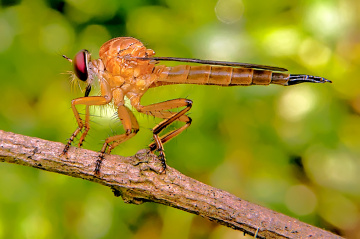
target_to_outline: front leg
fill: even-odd
[[[78,145],[78,147],[82,147],[84,141],[87,134],[90,129],[89,119],[90,119],[89,107],[87,104],[85,111],[85,123],[84,127],[85,129],[83,133],[80,138]]]
[[[86,129],[81,138],[79,144],[79,146],[81,146],[83,141],[84,141],[86,135],[90,128],[89,123],[89,106],[94,105],[104,105],[110,102],[109,98],[104,96],[93,96],[89,97],[82,97],[72,100],[71,106],[75,117],[77,121],[78,125],[77,129],[73,133],[65,146],[61,155],[65,155],[69,149],[72,143],[75,138],[81,131],[84,127],[84,125]],[[80,116],[76,107],[76,105],[86,105],[85,124],[84,123]]]

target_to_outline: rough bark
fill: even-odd
[[[124,157],[116,155],[107,155],[102,164],[99,177],[94,175],[95,164],[99,154],[93,151],[72,147],[69,151],[67,156],[60,156],[63,149],[64,144],[7,132],[0,130],[0,161],[28,166],[48,171],[54,172],[95,182],[111,188],[116,196],[121,196],[125,202],[136,204],[147,202],[155,202],[196,214],[234,229],[239,230],[251,235],[256,235],[257,238],[342,238],[329,232],[302,222],[298,220],[243,200],[225,191],[211,187],[184,175],[168,166],[165,173],[159,173],[161,165],[155,156],[145,149],[130,157]]]

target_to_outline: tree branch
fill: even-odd
[[[130,157],[124,157],[116,155],[107,155],[102,164],[99,178],[94,175],[95,162],[100,154],[93,151],[71,147],[67,156],[59,156],[64,148],[63,144],[7,132],[0,130],[0,161],[18,164],[58,173],[91,181],[110,187],[114,192],[115,196],[121,196],[126,203],[140,204],[144,202],[154,202],[177,208],[195,214],[224,225],[260,238],[342,238],[338,236],[287,216],[243,200],[225,191],[211,187],[184,175],[168,166],[165,173],[160,174],[161,164],[154,155],[145,149]]]

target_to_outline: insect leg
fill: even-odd
[[[89,107],[87,104],[85,111],[85,123],[84,127],[85,129],[83,133],[80,138],[78,145],[78,147],[81,147],[90,128],[89,122],[90,116]]]
[[[119,105],[121,106],[118,106],[118,115],[120,119],[125,130],[124,134],[112,136],[107,138],[105,141],[101,150],[101,154],[99,158],[96,163],[95,172],[95,174],[99,175],[100,170],[102,161],[103,161],[105,152],[108,154],[117,146],[123,142],[131,138],[136,135],[136,134],[139,130],[139,125],[134,115],[130,109],[123,105]]]
[[[109,99],[103,96],[92,96],[90,97],[82,97],[72,100],[71,106],[75,117],[77,121],[78,125],[77,129],[74,132],[68,141],[61,155],[65,155],[69,149],[70,146],[74,139],[84,127],[84,125],[83,121],[79,115],[79,114],[76,108],[76,105],[86,105],[87,109],[86,110],[86,119],[85,124],[86,130],[83,134],[83,139],[80,139],[81,144],[89,130],[89,126],[88,122],[89,118],[89,114],[88,107],[91,105],[103,105],[109,103]]]
[[[159,153],[159,159],[161,160],[163,168],[163,172],[166,169],[164,147],[162,145],[179,134],[184,130],[190,126],[192,119],[184,114],[189,111],[192,106],[192,101],[187,99],[173,99],[175,100],[164,101],[166,102],[157,103],[146,106],[138,106],[137,109],[139,112],[161,118],[165,119],[153,128],[153,132],[154,142],[149,145],[151,151],[157,150]],[[186,123],[185,125],[164,135],[160,138],[159,135],[164,129],[176,120],[178,120]],[[178,112],[171,112],[168,110],[185,106],[185,108]]]

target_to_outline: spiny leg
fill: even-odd
[[[181,133],[183,131],[191,125],[192,120],[191,118],[187,116],[188,120],[186,122],[185,120],[186,124],[181,127],[166,134],[160,137],[160,140],[162,144],[164,144]],[[157,144],[154,142],[149,145],[150,150],[153,151],[157,149]]]
[[[82,130],[83,126],[82,124],[77,127],[77,128],[73,133],[69,139],[63,150],[63,151],[60,156],[67,155],[67,153],[71,145],[71,144],[79,132]]]
[[[101,148],[99,159],[96,161],[95,174],[98,175],[100,174],[101,164],[104,158],[105,154],[105,152],[108,154],[117,146],[123,142],[131,138],[136,135],[136,134],[139,130],[139,125],[134,115],[130,109],[123,105],[119,105],[121,106],[118,106],[118,113],[119,119],[120,119],[125,130],[124,134],[112,136],[107,138],[104,143],[102,149]]]
[[[84,141],[87,134],[90,129],[90,125],[89,122],[90,116],[89,107],[87,104],[85,111],[86,112],[85,115],[85,123],[84,127],[85,129],[83,133],[80,138],[78,145],[78,147],[82,147]]]
[[[162,172],[166,170],[165,156],[163,144],[165,143],[179,134],[184,130],[190,126],[192,119],[184,114],[189,111],[192,106],[192,101],[187,99],[173,99],[175,100],[164,101],[166,102],[157,103],[146,106],[141,106],[137,107],[137,110],[142,113],[165,119],[153,128],[153,134],[154,142],[149,145],[151,151],[157,150],[159,153],[159,158],[162,163],[163,168]],[[186,123],[185,125],[164,135],[160,138],[159,135],[164,129],[176,120],[178,120]],[[169,110],[185,106],[185,108],[178,112],[170,112]]]
[[[81,131],[84,126],[83,121],[80,117],[78,112],[75,106],[77,104],[77,100],[82,98],[80,98],[72,100],[71,105],[74,115],[78,124],[78,126],[76,130],[73,133],[69,139],[67,143],[64,148],[62,153],[61,156],[67,154],[68,151],[72,143],[75,138]]]
[[[77,135],[80,133],[84,126],[83,120],[81,118],[76,108],[76,105],[86,105],[86,109],[85,124],[86,129],[81,138],[80,139],[79,146],[83,142],[86,135],[89,130],[89,111],[88,107],[91,105],[102,105],[106,104],[110,101],[109,100],[102,96],[93,96],[89,97],[82,97],[72,100],[71,106],[75,117],[77,121],[78,125],[77,129],[74,132],[70,138],[65,146],[61,155],[61,156],[66,154],[69,149],[71,144]]]

